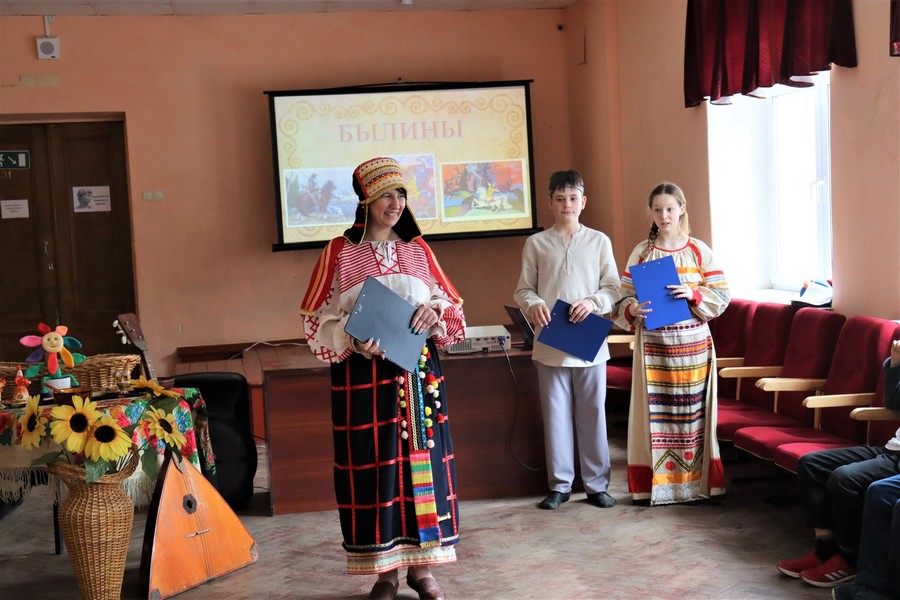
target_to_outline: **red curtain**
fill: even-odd
[[[900,0],[891,0],[890,11],[890,56],[900,56]]]
[[[685,43],[684,91],[686,107],[697,106],[706,99],[714,100],[739,93],[747,94],[759,87],[770,87],[778,83],[793,86],[809,85],[791,81],[791,76],[806,75],[828,69],[832,63],[845,67],[855,67],[857,63],[851,0],[688,0]]]

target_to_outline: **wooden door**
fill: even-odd
[[[129,200],[125,161],[124,124],[120,122],[92,122],[15,125],[0,125],[0,152],[28,150],[30,161],[28,168],[9,168],[10,162],[0,163],[0,361],[23,361],[33,350],[18,343],[22,335],[37,334],[37,324],[42,321],[52,328],[62,323],[69,327],[69,334],[84,343],[83,353],[89,355],[121,351],[121,342],[111,326],[118,313],[133,312],[135,307]]]

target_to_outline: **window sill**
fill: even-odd
[[[789,304],[794,300],[800,300],[799,293],[786,290],[769,289],[732,290],[731,295],[732,298],[750,300],[760,302],[770,302],[784,304]]]

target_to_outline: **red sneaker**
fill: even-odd
[[[790,577],[796,578],[800,578],[800,573],[805,570],[814,568],[822,564],[815,551],[811,551],[802,558],[782,561],[775,566],[780,572]]]
[[[834,555],[821,565],[805,570],[800,573],[800,578],[807,583],[819,587],[833,587],[841,583],[853,580],[856,575],[856,569],[848,565],[841,555]]]

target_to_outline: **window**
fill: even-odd
[[[708,105],[712,244],[734,290],[775,289],[798,291],[807,279],[831,279],[831,251],[832,247],[829,118],[829,72],[807,78],[816,84],[805,88],[779,86],[757,91],[766,95],[763,99],[735,95],[728,106]]]

